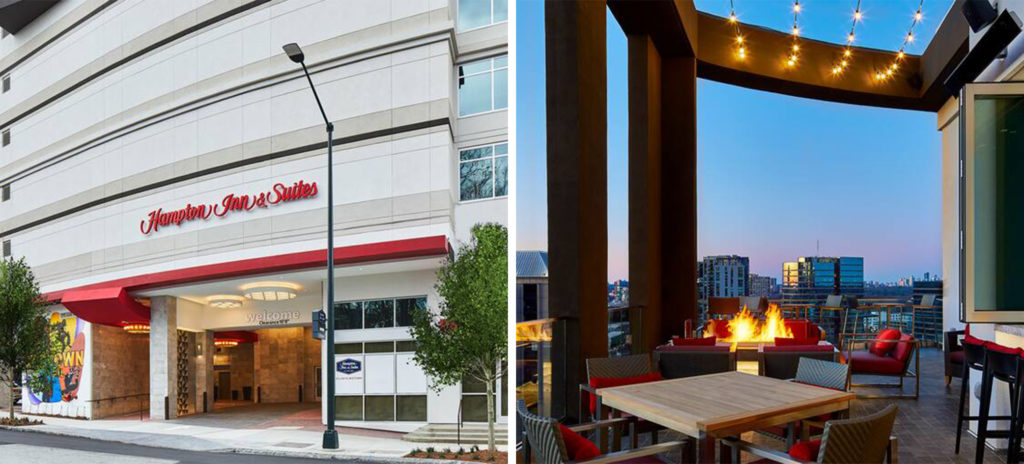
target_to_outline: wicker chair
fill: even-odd
[[[845,364],[834,362],[835,355],[833,351],[832,360],[824,360],[807,357],[798,358],[798,365],[793,376],[787,377],[775,377],[787,379],[806,384],[837,390],[849,391],[849,367]],[[822,430],[827,420],[845,417],[846,411],[817,417],[805,419],[788,425],[759,430],[758,432],[769,437],[786,442],[787,449],[792,446],[796,437],[796,430],[799,429],[801,440],[809,440],[813,430]],[[820,355],[820,352],[810,353]]]
[[[734,371],[736,367],[736,353],[732,352],[729,346],[678,346],[667,345],[657,347],[654,352],[654,364],[665,379],[682,378],[716,373]]]
[[[563,464],[571,462],[557,420],[538,416],[529,412],[523,401],[517,401],[518,419],[525,433],[526,438],[524,444],[523,455],[525,463]],[[632,449],[610,453],[603,447],[598,447],[603,454],[584,462],[593,463],[609,463],[629,461],[644,457],[650,457],[660,454],[680,450],[680,457],[687,456],[688,442],[674,441],[638,448],[636,442],[636,434],[630,434],[633,438]],[[636,421],[631,418],[618,418],[567,427],[574,432],[593,432],[608,428],[634,427]]]
[[[618,357],[598,358],[590,358],[586,360],[587,370],[587,384],[580,384],[581,398],[585,398],[584,392],[596,398],[596,406],[593,411],[592,420],[596,421],[619,416],[618,412],[603,408],[601,398],[590,384],[593,378],[614,378],[635,377],[656,372],[652,367],[648,353]],[[642,421],[637,424],[636,433],[650,432],[652,443],[658,443],[658,432],[664,428],[650,422]],[[598,442],[603,442],[603,437],[599,437]],[[613,439],[619,438],[613,434]]]
[[[811,461],[798,459],[780,451],[759,447],[751,443],[732,438],[722,441],[732,448],[732,462],[740,463],[739,455],[741,450],[776,463],[801,464],[815,462],[821,464],[853,464],[894,463],[898,462],[897,439],[891,435],[898,408],[892,404],[881,410],[869,415],[853,419],[831,420],[826,423],[816,460]]]
[[[804,358],[826,361],[837,361],[838,353],[833,345],[808,345],[806,346],[765,346],[759,354],[759,375],[781,379],[792,379],[797,377]]]

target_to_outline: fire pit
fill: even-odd
[[[783,338],[794,338],[793,331],[787,326],[778,306],[773,304],[764,314],[764,319],[759,319],[750,313],[745,306],[732,319],[724,320],[709,320],[704,330],[704,337],[716,337],[718,342],[732,343],[738,347],[743,346],[751,346],[756,347],[765,343],[774,343],[776,337]]]

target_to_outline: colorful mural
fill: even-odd
[[[84,364],[85,344],[85,336],[82,325],[74,315],[68,312],[52,312],[50,323],[57,331],[57,336],[59,345],[57,358],[58,364],[58,375],[51,378],[51,392],[38,392],[30,391],[28,396],[32,404],[47,403],[69,402],[78,398],[78,392],[82,377]]]

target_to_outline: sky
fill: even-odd
[[[941,143],[935,113],[886,109],[817,101],[757,91],[701,79],[698,84],[698,257],[730,253],[750,257],[751,272],[781,278],[782,263],[803,256],[862,256],[865,260],[865,279],[884,282],[941,271]],[[516,33],[517,137],[517,250],[547,250],[546,159],[543,5],[539,0],[517,1]],[[609,280],[628,278],[627,91],[627,40],[610,12],[607,16],[608,86],[608,156]],[[855,45],[896,51],[903,42],[919,0],[861,0],[862,21],[857,25]],[[804,37],[841,43],[849,31],[856,0],[803,0],[799,26]],[[792,2],[783,0],[735,0],[736,13],[741,22],[782,30],[792,29]],[[907,54],[922,54],[953,0],[930,0],[923,3],[923,21],[914,28],[915,40],[906,47]],[[697,9],[721,16],[729,15],[729,0],[696,0]]]

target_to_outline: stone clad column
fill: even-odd
[[[545,3],[545,42],[546,52],[548,237],[550,280],[550,316],[565,320],[565,333],[553,339],[552,416],[580,418],[579,382],[585,377],[585,359],[608,356],[607,267],[607,88],[606,49],[606,2],[568,0]]]
[[[214,344],[213,331],[207,330],[207,331],[196,333],[197,349],[199,352],[196,358],[195,373],[196,411],[202,413],[212,411],[214,398],[214,361],[215,349]],[[206,402],[204,406],[204,392],[206,396]]]
[[[156,420],[174,419],[177,415],[177,321],[176,298],[168,296],[151,297],[150,316],[150,344],[149,349],[150,363],[150,420]]]

